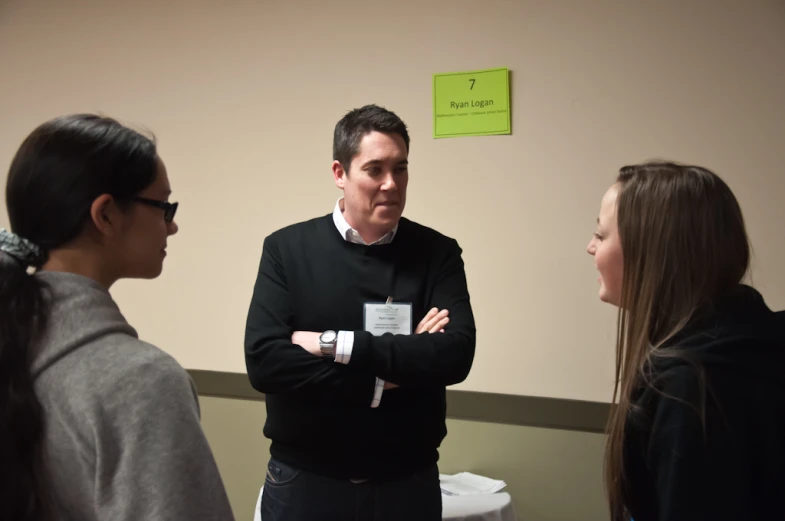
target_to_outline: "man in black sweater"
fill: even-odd
[[[245,353],[249,378],[255,389],[266,394],[267,418],[264,433],[272,442],[261,507],[262,521],[321,521],[346,520],[435,521],[441,519],[441,496],[437,469],[438,448],[446,434],[446,387],[463,381],[470,371],[475,351],[475,327],[460,248],[455,240],[401,217],[407,196],[409,138],[406,126],[394,113],[373,105],[350,111],[335,127],[332,167],[335,183],[344,193],[331,214],[280,229],[266,238],[246,326]]]

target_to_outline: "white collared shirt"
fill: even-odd
[[[342,205],[344,199],[340,198],[336,203],[333,213],[333,220],[336,227],[346,241],[358,244],[373,246],[378,245],[388,244],[392,242],[397,232],[398,224],[392,230],[379,239],[368,245],[356,230],[351,227],[344,217]]]
[[[333,213],[333,220],[336,227],[345,241],[353,243],[371,246],[387,244],[392,242],[397,232],[398,224],[392,230],[379,239],[370,244],[366,243],[357,231],[350,226],[343,215],[343,198],[339,198],[335,206]],[[354,331],[339,331],[337,337],[335,352],[335,362],[339,363],[348,364],[351,358],[354,338]],[[375,408],[379,406],[383,392],[383,388],[385,382],[377,377],[371,407]]]

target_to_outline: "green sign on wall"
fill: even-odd
[[[511,119],[509,97],[509,72],[507,68],[497,68],[477,71],[433,74],[434,138],[507,134],[511,133]]]

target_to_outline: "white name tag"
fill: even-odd
[[[400,303],[370,302],[364,304],[364,329],[376,336],[380,336],[386,333],[408,335],[412,334],[412,303]]]

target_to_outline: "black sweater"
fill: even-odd
[[[260,266],[246,325],[245,352],[248,375],[254,388],[266,394],[267,414],[264,434],[272,440],[271,455],[304,470],[340,478],[384,478],[406,475],[438,460],[437,449],[446,434],[445,387],[465,380],[471,368],[475,346],[475,328],[460,249],[456,241],[406,219],[401,219],[394,241],[386,245],[365,246],[344,241],[329,215],[280,229],[265,239]],[[450,321],[444,333],[376,336],[363,330],[363,303],[384,301],[391,295],[394,302],[411,302],[413,328],[432,307],[449,310]],[[346,365],[312,355],[290,341],[294,330],[321,332],[328,329],[355,331],[351,362]],[[370,408],[376,376],[402,387],[385,391],[379,408]]]
[[[689,359],[660,359],[654,363],[655,389],[643,387],[634,401],[640,409],[631,412],[627,425],[625,448],[626,481],[630,497],[628,508],[634,521],[758,521],[785,518],[785,315],[769,310],[759,293],[746,286],[739,286],[733,294],[719,302],[715,309],[690,325],[669,344]],[[701,403],[705,406],[705,423],[700,420]]]

